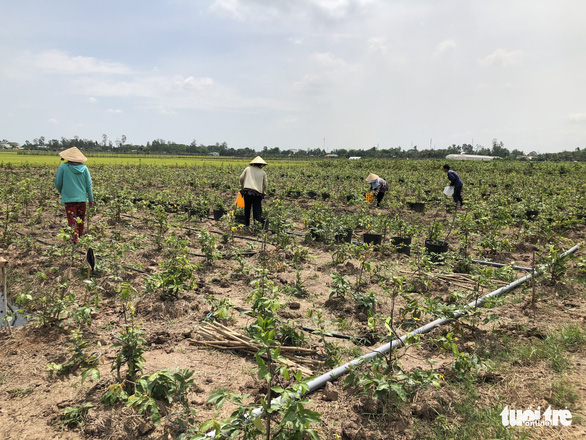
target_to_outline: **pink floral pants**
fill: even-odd
[[[83,235],[84,229],[84,223],[86,211],[86,202],[74,202],[72,203],[65,203],[65,207],[67,218],[69,228],[70,226],[73,230],[72,237],[74,242],[79,242],[79,237]]]

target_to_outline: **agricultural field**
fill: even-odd
[[[268,162],[269,191],[263,203],[264,227],[244,228],[234,203],[246,160],[196,159],[88,158],[97,202],[86,218],[86,234],[73,245],[53,181],[60,160],[54,156],[0,156],[0,256],[7,261],[7,291],[14,313],[29,323],[9,329],[10,313],[0,334],[0,437],[11,439],[197,439],[214,432],[215,438],[278,439],[369,439],[586,438],[586,322],[586,257],[584,250],[586,211],[586,163],[513,162],[451,163],[464,182],[464,209],[456,209],[442,191],[448,183],[440,161],[325,160]],[[503,413],[531,408],[570,411],[572,423],[553,426],[503,426]],[[365,177],[372,171],[389,181],[389,189],[378,209],[365,203]],[[314,378],[322,377],[326,385],[316,387]],[[379,244],[364,243],[370,234]],[[437,319],[440,325],[419,330]]]
[[[231,158],[211,156],[195,156],[140,154],[123,154],[123,155],[104,153],[94,153],[92,154],[87,154],[93,165],[105,165],[132,166],[153,165],[173,167],[184,166],[198,166],[207,167],[232,165],[239,166],[244,166],[248,162],[242,158]],[[60,163],[60,158],[57,153],[51,154],[46,152],[26,151],[0,151],[0,167],[25,166],[41,166],[46,165],[55,166]],[[288,160],[278,160],[270,162],[274,168],[286,165],[289,167],[303,163],[302,161]]]

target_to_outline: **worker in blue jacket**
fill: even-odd
[[[88,167],[82,163],[88,160],[78,148],[73,147],[58,153],[64,162],[58,168],[55,180],[55,186],[61,196],[61,201],[65,206],[66,213],[69,227],[73,230],[72,237],[74,242],[78,242],[84,231],[84,223],[86,212],[86,202],[89,201],[89,207],[92,208],[94,203],[94,197],[92,187],[92,180]]]
[[[463,182],[459,176],[455,171],[451,170],[449,165],[445,164],[443,167],[443,171],[447,173],[447,176],[450,182],[450,186],[454,188],[454,191],[452,196],[457,208],[459,202],[461,208],[464,203],[462,198],[461,191],[463,186]]]

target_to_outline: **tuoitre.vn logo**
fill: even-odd
[[[572,414],[567,408],[562,410],[552,410],[550,405],[542,414],[540,405],[536,410],[529,409],[521,410],[510,409],[507,405],[500,414],[502,418],[502,424],[505,426],[569,426],[572,422]]]

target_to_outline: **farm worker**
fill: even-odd
[[[268,164],[258,155],[250,162],[248,167],[240,174],[241,193],[244,199],[245,226],[249,226],[250,222],[250,213],[252,208],[254,220],[263,224],[262,213],[262,199],[264,198],[267,188],[267,177],[266,173],[262,168]]]
[[[464,203],[461,194],[462,186],[463,188],[463,183],[459,176],[455,171],[451,170],[449,165],[445,164],[443,167],[443,171],[447,173],[447,176],[450,182],[450,186],[454,187],[454,191],[452,196],[457,208],[459,202],[461,208]]]
[[[92,188],[92,180],[88,167],[82,163],[88,160],[78,148],[72,147],[59,153],[61,160],[66,162],[59,166],[55,179],[55,185],[61,196],[61,203],[65,203],[65,209],[69,227],[73,229],[72,237],[74,242],[78,242],[84,231],[84,223],[86,211],[86,201],[89,201],[90,209],[94,204],[94,198]]]
[[[373,199],[371,203],[378,207],[388,189],[388,183],[377,175],[372,173],[370,173],[365,180],[370,184],[370,189],[373,193]]]

